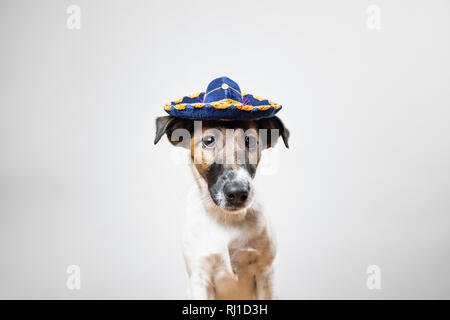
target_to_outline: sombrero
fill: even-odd
[[[236,82],[227,77],[220,77],[210,82],[206,91],[184,97],[166,104],[164,108],[167,113],[175,117],[204,120],[249,120],[273,117],[282,107],[273,101],[250,94],[242,94],[240,88]]]

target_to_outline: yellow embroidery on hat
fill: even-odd
[[[242,105],[241,103],[232,99],[222,99],[222,100],[211,102],[210,105],[217,109],[224,109],[228,108],[232,105],[238,106],[236,105]]]
[[[186,107],[186,103],[182,104],[180,104],[174,105],[174,108],[178,110],[184,110]]]
[[[254,109],[254,107],[250,105],[246,105],[240,104],[241,105],[236,105],[236,107],[240,110],[246,111],[250,111]]]
[[[231,106],[229,105],[231,104],[227,104],[217,101],[219,102],[213,102],[209,103],[212,104],[210,105],[217,109],[225,109]]]
[[[241,104],[241,103],[235,100],[231,99],[223,99],[218,102],[220,102],[224,104],[231,104],[229,105],[233,104],[235,105],[237,104]]]
[[[253,95],[253,98],[260,101],[267,100],[263,98],[255,95]]]
[[[205,93],[204,99],[205,97],[206,99],[206,96],[215,91],[219,89],[224,89],[222,90],[230,89],[234,90],[237,93],[242,96],[241,92],[240,92],[236,89],[232,87],[227,84],[222,84],[221,86],[211,90],[211,91]]]
[[[222,87],[217,87],[219,88],[216,88],[210,91],[205,93],[204,99],[205,99],[207,95],[221,88]]]
[[[202,108],[206,105],[210,105],[216,109],[226,109],[234,105],[238,109],[244,111],[251,111],[255,109],[262,111],[269,110],[272,106],[276,110],[280,109],[282,106],[268,99],[269,105],[262,105],[258,106],[246,105],[238,101],[231,99],[224,99],[217,101],[212,102],[208,104],[202,103],[190,103],[192,104],[184,103],[178,103],[183,101],[183,98],[175,101],[176,104],[169,103],[164,106],[164,109],[168,111],[173,107],[178,110],[185,110],[187,105],[190,105],[195,108]],[[260,101],[267,100],[256,96],[252,97]],[[187,97],[193,98],[198,97],[201,93],[193,95]],[[244,96],[249,94],[243,94]]]
[[[200,96],[201,92],[195,94],[189,95],[186,97],[192,98],[196,98]]]

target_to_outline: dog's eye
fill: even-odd
[[[245,145],[248,150],[252,150],[255,149],[258,143],[256,137],[252,136],[246,136],[245,139]]]
[[[203,147],[207,148],[211,148],[214,147],[215,143],[215,138],[212,136],[205,136],[207,137],[203,137],[202,141]]]

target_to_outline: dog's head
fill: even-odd
[[[189,149],[191,158],[199,177],[204,183],[214,204],[224,210],[231,212],[239,211],[250,206],[253,199],[252,181],[255,175],[260,159],[262,150],[272,147],[276,144],[279,136],[283,139],[285,146],[288,147],[289,132],[278,117],[248,121],[203,121],[177,118],[169,116],[156,118],[156,130],[155,145],[165,133],[173,145]]]

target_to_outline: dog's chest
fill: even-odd
[[[259,264],[262,253],[253,243],[245,242],[241,242],[240,239],[237,239],[228,243],[228,252],[227,252],[230,262],[231,268],[234,274],[250,273],[254,273],[254,268]]]
[[[200,274],[214,285],[216,299],[253,299],[255,292],[255,276],[259,269],[271,264],[274,256],[274,248],[266,226],[266,222],[263,215],[255,211],[253,216],[240,223],[232,225],[220,223],[212,217],[211,213],[205,211],[201,202],[197,202],[195,197],[190,197],[184,229],[183,242],[183,251],[189,275],[194,278]]]
[[[232,230],[220,230],[224,233],[219,236],[220,231],[216,230],[215,238],[206,240],[210,242],[207,250],[199,251],[197,256],[192,258],[199,263],[200,269],[206,271],[214,286],[216,299],[228,299],[232,297],[236,299],[253,299],[255,292],[255,276],[264,259],[263,258],[264,254],[258,246],[258,240],[254,238],[248,239],[244,231],[238,232],[229,232]]]
[[[202,270],[206,270],[218,281],[225,278],[229,280],[233,279],[240,281],[247,277],[252,277],[259,266],[267,261],[267,256],[271,254],[270,247],[270,240],[266,231],[265,227],[255,222],[247,222],[237,226],[227,226],[219,224],[205,213],[204,214],[189,218],[185,227],[184,246],[184,251],[188,264],[195,266],[200,266]]]

